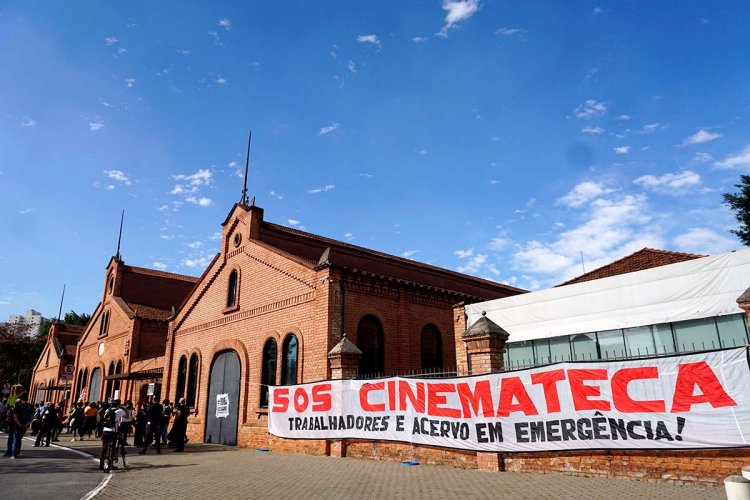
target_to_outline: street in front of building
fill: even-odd
[[[556,474],[534,474],[469,470],[450,467],[424,465],[407,467],[393,462],[262,452],[251,449],[215,445],[200,444],[187,446],[186,453],[176,455],[167,449],[160,454],[136,455],[136,448],[128,448],[128,470],[119,469],[96,495],[97,500],[119,499],[144,496],[150,499],[201,499],[227,495],[237,498],[278,498],[291,499],[314,498],[338,499],[429,498],[433,500],[463,498],[546,499],[639,499],[648,498],[690,500],[707,500],[724,498],[723,489],[718,486],[699,484],[686,485],[643,482],[633,480],[567,476]],[[30,498],[63,500],[83,498],[98,487],[107,476],[98,470],[94,459],[81,457],[77,452],[98,454],[99,440],[76,442],[74,451],[58,447],[34,448],[29,440],[25,440],[19,460],[0,459],[0,486],[6,499]],[[0,446],[5,446],[7,435],[1,434]]]

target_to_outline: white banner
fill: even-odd
[[[294,439],[358,439],[396,441],[476,451],[517,452],[594,449],[678,449],[748,447],[750,439],[750,362],[746,347],[705,353],[624,361],[574,362],[495,374],[443,379],[390,378],[370,380],[335,380],[270,388],[269,432],[276,436]]]

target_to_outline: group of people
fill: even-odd
[[[183,452],[187,439],[186,434],[189,409],[185,404],[185,398],[181,399],[175,408],[166,398],[161,404],[151,396],[149,403],[140,406],[136,413],[131,402],[127,401],[123,406],[119,400],[114,400],[102,414],[100,421],[101,435],[100,469],[104,470],[104,463],[108,451],[110,447],[114,448],[114,454],[119,447],[123,453],[131,429],[135,422],[134,446],[141,447],[139,454],[146,454],[149,446],[153,445],[157,454],[161,454],[161,444],[172,443],[175,452]],[[168,431],[168,426],[173,414],[174,418],[171,430]]]
[[[102,469],[107,447],[119,442],[126,446],[128,438],[132,433],[134,446],[141,448],[138,454],[145,454],[151,445],[160,454],[162,445],[174,446],[174,452],[182,452],[187,441],[186,435],[189,410],[183,397],[176,406],[166,399],[160,403],[152,396],[148,402],[135,407],[130,400],[122,404],[118,399],[105,402],[85,402],[81,400],[71,405],[68,415],[64,415],[64,402],[57,404],[50,402],[33,405],[28,402],[28,393],[24,392],[11,400],[0,401],[0,428],[8,432],[6,457],[17,458],[21,450],[21,442],[29,427],[36,438],[34,446],[50,446],[50,442],[58,441],[60,434],[67,425],[67,432],[73,435],[71,441],[82,440],[93,435],[102,441],[100,464]],[[173,424],[169,430],[170,420]]]

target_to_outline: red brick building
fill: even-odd
[[[357,368],[360,376],[416,371],[455,371],[456,347],[453,332],[453,305],[459,301],[473,302],[523,293],[520,289],[442,269],[267,222],[262,208],[236,204],[223,223],[221,248],[171,324],[168,349],[166,398],[186,397],[194,412],[189,425],[190,440],[266,447],[272,440],[276,449],[304,449],[316,453],[325,453],[326,441],[284,442],[267,434],[267,385],[292,384],[330,378],[329,352],[345,334],[363,352]],[[217,402],[226,410],[226,418],[216,418]]]
[[[62,322],[54,322],[51,326],[48,334],[46,343],[34,368],[30,388],[30,400],[35,402],[50,401],[56,403],[69,400],[75,366],[76,347],[84,328],[83,326],[66,324]]]
[[[165,358],[165,349],[169,321],[196,284],[198,278],[126,265],[120,256],[111,258],[106,269],[102,296],[81,336],[75,351],[76,359],[72,398],[97,401],[116,396],[123,400],[130,399],[136,402],[145,401],[149,384],[153,384],[154,394],[160,397]]]

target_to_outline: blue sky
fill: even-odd
[[[404,2],[3,2],[0,6],[0,300],[0,318],[32,308],[55,315],[61,287],[67,282],[66,308],[91,313],[102,291],[104,267],[115,250],[120,209],[126,209],[122,254],[128,264],[199,276],[215,253],[220,223],[240,196],[247,130],[254,130],[250,190],[271,221],[528,289],[544,288],[581,273],[581,252],[588,270],[646,246],[699,253],[716,253],[739,248],[732,216],[720,199],[750,168],[750,58],[750,13],[743,2],[530,2],[432,0]]]

